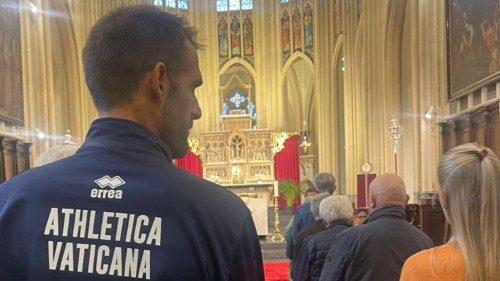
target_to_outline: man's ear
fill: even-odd
[[[376,203],[376,197],[371,195],[370,193],[369,198],[369,207],[373,209],[374,208],[377,206]]]
[[[152,74],[150,78],[150,84],[152,91],[152,98],[154,102],[162,103],[166,99],[171,87],[171,78],[168,73],[166,65],[162,62],[157,62],[154,66]]]

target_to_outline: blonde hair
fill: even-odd
[[[456,243],[463,253],[467,279],[469,281],[494,280],[500,276],[500,171],[500,161],[490,148],[481,148],[474,144],[465,144],[455,147],[446,153],[438,166],[438,178],[440,186],[444,191],[447,217],[452,231],[452,243]]]

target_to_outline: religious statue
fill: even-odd
[[[219,48],[219,56],[228,56],[228,29],[227,22],[224,16],[222,16],[219,21],[218,28]]]
[[[240,23],[238,19],[234,14],[230,25],[231,50],[232,56],[239,55],[241,55],[240,40],[241,33],[240,28]]]

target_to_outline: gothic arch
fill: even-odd
[[[219,76],[224,73],[233,66],[238,64],[241,65],[248,70],[252,77],[255,83],[257,75],[252,65],[242,58],[236,57],[228,61],[219,71]]]

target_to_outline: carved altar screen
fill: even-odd
[[[273,131],[266,129],[251,129],[252,123],[250,115],[229,115],[227,116],[222,116],[224,131],[205,133],[201,134],[200,143],[204,178],[218,183],[222,185],[247,184],[255,184],[272,183],[274,180],[274,176],[272,148],[272,137]]]

